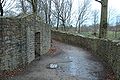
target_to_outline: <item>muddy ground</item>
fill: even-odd
[[[27,66],[26,70],[15,76],[11,77],[1,78],[0,80],[116,80],[113,77],[115,76],[110,74],[114,74],[112,72],[112,70],[103,64],[102,60],[101,60],[90,53],[80,48],[66,44],[55,41],[53,41],[52,47],[50,52],[46,55],[41,56],[39,57],[35,60],[28,66]],[[49,65],[50,63],[54,63],[57,64],[57,68],[53,69],[49,69]]]

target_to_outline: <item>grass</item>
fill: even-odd
[[[108,39],[115,40],[120,40],[120,30],[118,33],[117,31],[117,36],[115,38],[115,32],[109,31],[108,30],[107,37]],[[80,35],[82,35],[86,37],[94,37],[93,32],[81,32]],[[97,35],[98,37],[98,32]]]
[[[107,38],[109,39],[116,40],[120,40],[120,31],[118,32],[117,33],[115,38],[115,32],[109,31],[108,32]]]

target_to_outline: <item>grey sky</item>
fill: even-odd
[[[120,11],[120,7],[119,9],[120,5],[120,0],[108,0],[108,3],[109,7],[112,7]],[[101,9],[101,7],[100,3],[96,2],[95,0],[91,0],[92,2],[91,1],[92,5],[92,9]],[[79,5],[80,1],[83,1],[81,0],[73,0],[73,7],[78,8],[77,6]]]
[[[110,14],[111,18],[115,18],[113,19],[112,19],[110,23],[115,24],[116,22],[115,23],[116,17],[114,16],[119,15],[120,15],[120,3],[119,5],[120,1],[120,0],[108,0],[108,8],[109,6],[108,11],[109,13],[109,9],[114,10],[110,12],[112,13]],[[76,14],[78,10],[78,7],[81,1],[84,1],[82,0],[73,0],[73,11],[72,9],[73,12],[71,13],[74,13],[72,17],[72,19],[73,17],[75,21],[76,20],[75,16],[78,16]],[[100,16],[101,6],[102,5],[94,0],[91,0],[91,11],[94,10],[98,10],[99,12],[99,18]],[[87,24],[92,24],[91,18],[90,20],[88,20]],[[108,13],[108,15],[109,15],[109,14]],[[114,15],[113,16],[113,14],[114,14]]]
[[[114,15],[117,15],[120,14],[120,8],[119,7],[120,7],[120,4],[119,3],[120,3],[120,0],[108,0],[108,4],[109,4],[109,9],[113,9],[115,13],[114,13],[114,15],[112,15],[112,18]],[[72,0],[73,1],[73,9],[72,9],[72,20],[74,18],[74,20],[76,20],[76,17],[75,16],[77,16],[78,7],[81,1],[83,0]],[[97,2],[95,0],[90,0],[93,1],[91,2],[91,10],[99,10],[100,11],[101,10],[101,4]],[[12,1],[12,0],[7,0],[7,1],[9,3],[10,1]],[[15,6],[15,3],[10,6]],[[15,12],[18,12],[14,10]],[[6,7],[3,7],[6,8]],[[73,14],[73,13],[75,13]],[[14,0],[13,0],[14,1]],[[75,22],[75,21],[74,21]],[[91,23],[91,22],[90,22]],[[114,22],[113,23],[114,23]],[[89,23],[88,23],[89,24]]]

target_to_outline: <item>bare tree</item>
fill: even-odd
[[[27,0],[31,5],[32,6],[32,10],[34,13],[37,13],[41,18],[44,19],[46,23],[49,23],[50,24],[51,20],[50,20],[50,17],[51,17],[51,2],[52,0],[36,0],[35,2],[34,0]],[[35,9],[36,8],[36,9]],[[36,10],[36,11],[35,11]]]
[[[38,0],[26,0],[31,4],[32,8],[32,11],[34,14],[38,14],[37,13],[38,8],[37,10],[38,6],[37,8],[38,3],[37,5]]]
[[[41,6],[41,13],[43,10],[45,17],[45,21],[47,24],[51,24],[51,17],[50,19],[51,15],[51,10],[52,0],[41,0],[40,3],[42,3]],[[40,5],[40,4],[39,3],[39,5]]]
[[[4,11],[6,11],[10,10],[11,9],[13,4],[15,1],[16,0],[7,1],[9,0],[0,0],[0,14],[1,12],[0,16],[3,16]],[[3,9],[4,7],[4,10]]]
[[[61,9],[62,7],[60,14],[60,19],[62,22],[63,26],[63,30],[67,31],[66,30],[66,21],[69,20],[70,20],[71,14],[72,4],[72,0],[64,0],[64,2],[62,4]]]
[[[50,24],[51,22],[51,8],[52,2],[51,4],[52,0],[28,0],[26,1],[30,3],[32,8],[32,12],[38,15],[43,19],[44,19],[47,24]]]
[[[83,0],[83,2],[82,0],[78,10],[78,15],[76,25],[76,29],[78,32],[79,34],[80,32],[80,28],[83,23],[90,17],[88,16],[90,12],[90,8],[91,4],[90,2],[92,1],[88,0]]]
[[[53,28],[56,24],[56,16],[55,18],[53,14],[51,14],[51,25]]]
[[[47,0],[43,0],[45,1],[42,1],[42,6],[43,4],[42,8],[45,16],[45,22],[48,23],[48,17],[49,11],[48,7],[49,9],[49,4]],[[50,16],[50,15],[49,14],[49,16]]]
[[[57,25],[56,29],[58,30],[58,29],[60,22],[62,22],[63,30],[66,30],[66,22],[70,22],[71,14],[72,4],[72,0],[53,0],[54,4],[54,9],[52,10],[52,14],[53,14],[55,18],[56,16],[57,21]]]
[[[48,21],[51,26],[51,10],[52,0],[49,0],[48,3]]]
[[[52,9],[52,14],[53,14],[55,18],[56,16],[57,21],[57,25],[56,29],[57,31],[59,26],[60,20],[60,13],[62,9],[62,5],[64,2],[64,0],[53,0],[55,9],[53,11]]]
[[[43,9],[45,16],[45,22],[48,23],[48,4],[47,0],[43,1],[42,0],[43,5]]]
[[[4,16],[8,17],[12,17],[13,15],[13,17],[18,15],[17,14],[16,12],[12,10],[9,10],[4,12]]]
[[[98,32],[97,31],[98,24],[97,26],[99,19],[99,11],[98,10],[94,10],[92,14],[94,15],[92,15],[93,17],[93,21],[94,29],[94,33]]]
[[[27,2],[24,0],[19,0],[21,11],[24,13],[26,13],[28,9],[27,6],[28,8]],[[19,8],[19,7],[18,6],[18,8]]]
[[[111,23],[116,23],[114,22],[117,14],[116,13],[117,10],[111,7],[109,7],[108,10],[108,18],[107,16],[108,20],[108,25],[111,25]]]

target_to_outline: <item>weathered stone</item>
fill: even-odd
[[[0,31],[1,29],[0,36],[0,68],[0,72],[7,71],[11,71],[22,66],[24,66],[29,63],[35,59],[35,49],[36,51],[35,44],[35,34],[36,32],[40,32],[40,52],[37,54],[41,55],[45,54],[49,50],[51,41],[51,34],[50,27],[44,23],[38,18],[39,19],[34,19],[36,18],[32,15],[30,15],[25,17],[19,18],[0,18]]]

